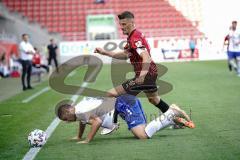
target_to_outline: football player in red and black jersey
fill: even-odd
[[[163,113],[167,113],[169,109],[169,105],[162,100],[158,94],[157,89],[156,82],[158,74],[156,65],[151,58],[150,49],[149,45],[144,35],[140,31],[135,28],[134,19],[134,14],[128,11],[126,11],[118,15],[119,23],[123,32],[123,34],[128,35],[127,44],[122,52],[117,52],[107,51],[101,48],[96,48],[94,52],[100,54],[119,59],[129,59],[134,68],[135,76],[134,78],[125,82],[121,85],[114,88],[108,91],[107,96],[112,97],[116,97],[123,94],[127,93],[132,95],[136,95],[142,91],[144,91],[150,103],[151,103],[160,109]]]

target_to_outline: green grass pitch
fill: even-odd
[[[157,133],[152,139],[146,140],[136,140],[127,129],[126,125],[121,121],[120,129],[110,135],[104,136],[97,134],[94,140],[89,144],[77,144],[69,139],[75,136],[77,132],[77,123],[68,123],[61,122],[47,142],[35,158],[39,160],[59,159],[104,160],[151,160],[160,159],[197,160],[207,159],[212,160],[225,159],[240,160],[240,127],[239,123],[240,119],[240,78],[228,71],[225,61],[208,61],[204,62],[166,63],[163,63],[169,70],[161,79],[173,84],[174,89],[169,93],[161,97],[170,104],[175,103],[179,105],[188,112],[192,109],[192,118],[196,125],[196,129],[180,129],[176,130],[168,128]],[[22,159],[25,154],[29,149],[27,141],[27,136],[30,131],[37,128],[45,130],[55,117],[54,112],[54,106],[62,99],[70,98],[72,95],[64,95],[51,90],[39,96],[35,99],[25,104],[21,103],[22,100],[47,86],[49,82],[45,82],[37,86],[33,90],[24,92],[4,101],[0,102],[0,159]],[[105,90],[112,88],[112,84],[110,78],[110,68],[106,64],[102,69],[95,83],[88,86],[90,87]],[[77,73],[72,77],[67,78],[66,83],[80,85],[82,82],[82,78],[85,73],[86,68],[77,69]],[[158,113],[158,110],[148,103],[147,98],[140,98],[144,109],[147,115]]]

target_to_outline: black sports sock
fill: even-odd
[[[164,113],[169,109],[169,105],[162,100],[160,100],[160,102],[156,105],[155,106],[160,109],[162,113]]]

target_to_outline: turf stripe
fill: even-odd
[[[44,88],[38,92],[27,98],[23,100],[22,99],[22,103],[27,103],[34,99],[45,92],[46,92],[51,89],[48,87],[46,87]]]
[[[37,147],[39,148],[30,148],[30,149],[25,155],[23,158],[23,160],[33,160],[41,149],[41,147]],[[59,125],[60,121],[58,118],[55,118],[51,123],[46,130],[47,131],[45,131],[48,136],[49,139],[50,137],[58,125]],[[79,95],[83,90],[84,89],[80,89],[76,94],[77,95],[73,95],[71,98],[71,99],[74,103],[76,102],[78,97],[79,97]],[[80,86],[85,87],[89,84],[86,82],[85,82]]]

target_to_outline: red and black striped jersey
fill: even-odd
[[[131,33],[128,37],[126,46],[123,48],[128,51],[128,56],[130,59],[130,61],[134,68],[135,76],[137,77],[139,76],[142,69],[142,58],[139,54],[139,50],[147,50],[151,58],[150,49],[150,47],[144,35],[139,31],[135,29]],[[157,73],[157,68],[156,64],[152,61],[151,60],[150,66],[148,71],[150,75],[156,75]]]

